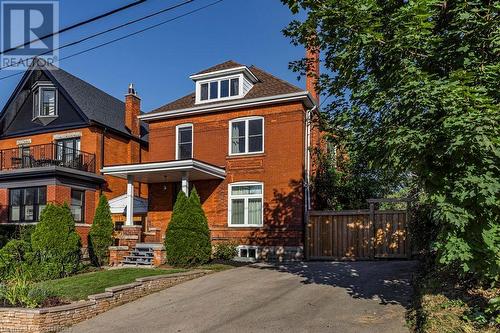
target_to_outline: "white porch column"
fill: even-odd
[[[134,200],[134,180],[133,175],[127,175],[127,186],[126,207],[126,220],[125,225],[128,226],[133,226],[133,218],[134,212],[133,208]]]
[[[189,196],[189,185],[188,174],[187,172],[183,172],[182,175],[181,183],[181,187],[182,191],[187,195],[185,196]]]

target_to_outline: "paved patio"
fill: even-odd
[[[71,328],[66,332],[120,332],[303,332],[340,332],[344,333],[379,332],[410,332],[405,326],[405,307],[409,304],[412,289],[409,283],[412,275],[416,268],[416,263],[411,261],[379,261],[375,262],[311,262],[273,267],[242,267],[202,277],[145,297],[109,311]]]

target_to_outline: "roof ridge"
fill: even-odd
[[[119,102],[123,104],[125,104],[123,101],[114,96],[99,88],[85,80],[79,77],[78,77],[71,73],[61,68],[51,64],[47,64],[50,66],[44,65],[45,66],[40,66],[41,69],[46,69],[51,72],[56,71],[61,71],[65,74],[69,76],[73,79],[75,79],[84,84],[104,94],[105,94]],[[54,67],[53,69],[49,68],[49,66]]]
[[[282,79],[254,65],[252,65],[248,68],[251,70],[252,68],[257,70],[281,82],[282,83],[291,87],[294,88],[304,91],[302,88],[289,82]],[[260,82],[260,77],[259,80]]]

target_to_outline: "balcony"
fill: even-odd
[[[52,166],[63,167],[86,172],[95,173],[95,154],[85,152],[75,149],[61,146],[53,143],[29,146],[0,150],[0,171],[15,170],[42,167],[50,167]]]

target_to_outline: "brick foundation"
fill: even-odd
[[[142,230],[142,226],[123,226],[122,232],[123,230],[123,232],[119,239],[119,246],[126,246],[130,248],[130,249],[134,248],[137,243],[140,242]]]
[[[129,254],[130,250],[128,246],[112,246],[110,247],[109,248],[109,265],[112,266],[116,266],[120,264],[123,260],[125,256]]]
[[[112,308],[134,300],[149,294],[204,275],[209,271],[197,270],[196,271],[140,278],[136,279],[136,282],[125,285],[107,288],[103,294],[90,295],[86,301],[81,301],[66,305],[49,308],[34,309],[14,308],[0,308],[0,333],[17,333],[21,332],[32,333],[37,333],[56,332],[77,323],[91,318]]]

